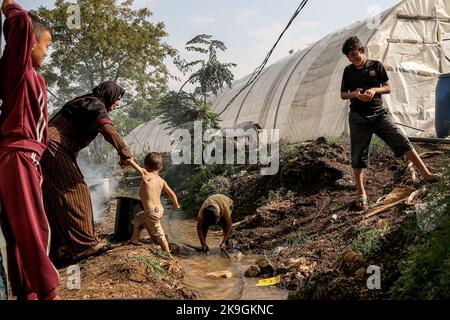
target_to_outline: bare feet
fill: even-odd
[[[126,243],[132,245],[137,246],[143,246],[143,244],[138,241],[140,240],[134,240],[132,239],[130,240]]]

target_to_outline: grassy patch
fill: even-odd
[[[146,266],[148,270],[154,273],[159,276],[165,275],[166,271],[166,270],[160,266],[159,262],[154,260],[149,256],[145,254],[141,254],[135,255],[129,254],[124,258],[128,261],[132,261],[140,263]]]
[[[379,252],[382,246],[383,237],[385,236],[389,229],[376,227],[360,232],[356,238],[352,241],[351,246],[352,250],[360,254],[365,257],[372,257],[376,256]]]
[[[288,200],[292,201],[295,199],[296,193],[290,190],[286,190],[286,189],[282,187],[276,190],[270,190],[267,195],[267,196],[260,198],[257,202],[258,205],[261,206],[274,201],[284,200]]]
[[[158,248],[157,252],[156,252],[158,256],[162,258],[167,260],[171,260],[172,259],[172,255],[168,252],[164,251],[160,248]]]

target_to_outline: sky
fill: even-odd
[[[232,69],[236,80],[253,72],[261,63],[286,25],[301,1],[296,0],[134,0],[135,8],[148,7],[153,13],[151,21],[165,23],[168,36],[165,41],[180,52],[182,58],[189,60],[196,58],[192,54],[184,51],[184,44],[195,36],[202,33],[210,34],[216,39],[223,41],[227,45],[227,50],[219,55],[220,61],[237,63],[237,67]],[[380,11],[390,8],[400,2],[399,0],[310,0],[288,30],[273,53],[268,65],[288,55],[290,50],[297,51],[322,38],[333,31],[369,17]],[[52,8],[55,0],[16,0],[27,9],[34,9],[41,5]],[[169,60],[166,62],[172,75],[181,76]],[[172,79],[169,84],[171,89],[177,90],[181,84]]]

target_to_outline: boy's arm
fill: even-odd
[[[389,81],[383,83],[381,87],[373,88],[366,90],[365,94],[369,100],[370,101],[373,99],[376,94],[389,94],[391,93],[391,89]]]
[[[146,172],[145,171],[145,170],[136,163],[134,159],[130,158],[123,161],[123,163],[130,166],[134,169],[142,176],[144,176]]]
[[[206,241],[203,232],[203,225],[204,221],[202,217],[198,217],[197,226],[197,233],[203,250],[206,254],[209,250],[209,249],[206,243]]]
[[[381,85],[382,86],[375,87],[368,90],[365,93],[368,99],[368,102],[372,100],[376,94],[387,94],[391,93],[391,89],[389,81],[389,77],[385,68],[381,62],[377,62],[377,66],[376,70],[378,81]]]
[[[352,92],[349,92],[341,91],[341,99],[345,100],[349,100],[352,99],[357,98],[361,100],[362,100],[361,98],[365,95],[361,94],[362,88],[359,88]]]
[[[164,181],[164,184],[163,189],[167,195],[168,195],[172,202],[174,210],[175,209],[179,209],[180,207],[178,202],[177,197],[173,190],[169,187],[166,181]]]
[[[232,222],[231,215],[234,207],[234,203],[232,199],[230,197],[229,199],[229,207],[230,213],[225,215],[226,222],[226,226],[224,230],[224,233],[222,241],[220,245],[220,249],[226,249],[227,246],[226,241],[230,239],[232,231]]]
[[[356,98],[363,101],[367,101],[364,99],[366,99],[365,95],[360,92],[364,89],[358,87],[355,91],[351,92],[350,91],[347,81],[347,77],[346,72],[347,74],[347,68],[344,72],[342,79],[341,88],[341,99],[344,100],[348,100]]]
[[[227,240],[229,240],[231,236],[232,230],[232,223],[230,218],[227,222],[226,227],[224,231],[224,235],[222,241],[220,245],[220,249],[226,249],[227,245],[226,244]]]
[[[6,48],[4,59],[9,62],[7,68],[6,66],[8,80],[17,81],[17,77],[23,75],[24,71],[32,67],[31,53],[36,40],[34,33],[31,19],[28,15],[28,12],[12,0],[3,0],[2,5],[2,10],[5,16],[9,31],[6,35]]]

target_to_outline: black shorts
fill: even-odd
[[[382,112],[376,115],[368,116],[363,116],[355,112],[350,112],[349,118],[351,145],[351,157],[352,167],[356,169],[369,168],[369,155],[370,145],[373,134],[375,134],[383,140],[391,149],[394,153],[396,157],[401,157],[408,151],[413,150],[413,146],[408,139],[403,133],[395,124],[392,119],[387,110],[383,110]]]

